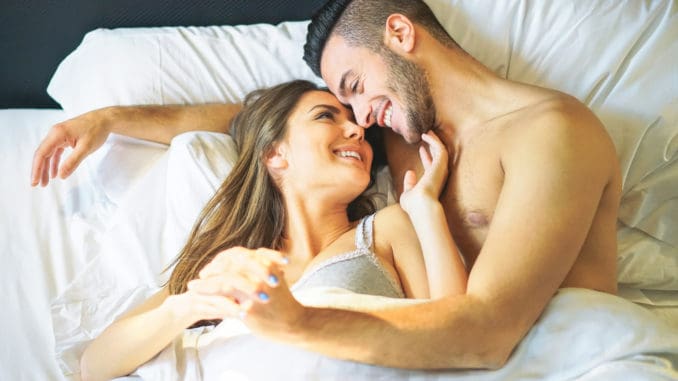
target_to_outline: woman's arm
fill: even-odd
[[[190,291],[183,294],[169,296],[168,289],[164,288],[138,307],[124,315],[105,329],[103,333],[90,343],[81,357],[81,377],[83,381],[106,380],[127,375],[156,355],[187,327],[200,320],[220,319],[236,311],[229,300],[223,296],[205,295]]]
[[[400,200],[401,207],[408,214],[417,236],[423,256],[426,270],[430,298],[436,299],[446,296],[465,293],[468,279],[467,271],[448,227],[443,208],[439,201],[440,194],[447,176],[448,155],[444,145],[432,131],[422,135],[422,140],[428,144],[428,152],[423,145],[420,149],[420,155],[424,170],[424,175],[417,181],[414,171],[408,171],[405,175],[403,190]]]
[[[58,176],[63,179],[73,172],[85,157],[101,147],[111,133],[167,144],[178,134],[189,131],[202,131],[227,132],[232,119],[241,108],[241,104],[207,104],[191,106],[117,106],[98,109],[57,124],[52,127],[37,149],[34,155],[31,178],[31,186],[39,185],[46,186],[51,178]],[[61,156],[64,150],[69,147],[74,149],[60,166]]]

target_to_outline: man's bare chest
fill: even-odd
[[[456,163],[450,163],[449,170],[449,179],[446,187],[441,196],[441,202],[445,210],[449,227],[457,245],[469,262],[473,262],[484,242],[496,208],[504,178],[504,174],[501,168],[499,156],[490,144],[479,144],[468,148],[458,156]]]

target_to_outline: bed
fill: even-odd
[[[322,84],[301,61],[307,19],[321,2],[232,1],[227,5],[204,2],[189,6],[179,1],[98,3],[82,2],[69,8],[29,1],[4,5],[1,20],[3,52],[13,52],[2,62],[0,98],[0,173],[4,174],[0,200],[0,253],[3,262],[0,361],[0,380],[79,380],[78,357],[84,345],[116,316],[155,291],[166,275],[160,271],[175,256],[200,208],[222,180],[238,154],[227,135],[193,132],[176,137],[168,147],[114,135],[67,180],[53,182],[46,188],[29,188],[32,153],[51,125],[89,110],[111,105],[231,102],[240,100],[250,90],[301,77]],[[674,1],[582,1],[534,2],[527,0],[427,0],[443,25],[470,54],[504,77],[566,91],[586,103],[605,124],[617,148],[624,178],[618,225],[620,298],[572,289],[560,291],[506,365],[499,371],[404,371],[335,360],[255,338],[235,321],[211,330],[191,330],[129,379],[162,379],[427,380],[678,380],[678,39],[678,4]],[[308,304],[383,308],[403,302],[320,289],[298,296]],[[382,171],[376,188],[390,202],[394,201],[387,172]]]

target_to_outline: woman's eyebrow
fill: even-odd
[[[313,112],[316,108],[323,108],[328,110],[334,114],[340,114],[341,112],[341,110],[337,107],[332,105],[326,104],[319,104],[314,106],[307,112],[309,113]]]

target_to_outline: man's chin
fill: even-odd
[[[421,142],[422,141],[421,136],[416,134],[411,133],[407,135],[401,135],[405,141],[409,144],[417,144]]]
[[[421,142],[422,141],[420,133],[414,129],[408,128],[407,128],[403,131],[398,131],[397,133],[402,136],[405,141],[409,144],[417,144]]]

